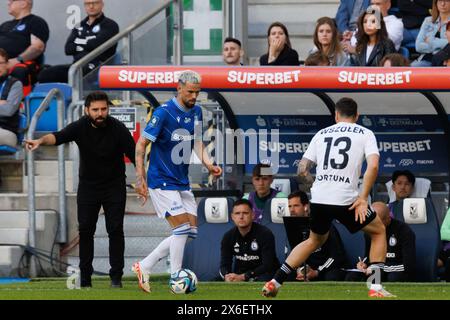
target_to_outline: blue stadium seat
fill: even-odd
[[[19,114],[19,132],[17,136],[18,142],[17,148],[16,148],[9,146],[4,145],[0,145],[0,155],[12,155],[16,153],[21,145],[24,138],[24,135],[27,128],[27,119],[26,115],[21,112]]]
[[[441,243],[439,225],[437,217],[432,201],[428,198],[424,198],[426,213],[426,223],[416,224],[408,224],[415,234],[416,236],[416,280],[420,282],[429,282],[438,280],[437,260]],[[404,202],[403,200],[392,203],[392,211],[395,218],[401,221],[405,221],[403,212]]]
[[[37,84],[34,88],[31,94],[28,95],[25,100],[26,113],[28,117],[29,122],[39,106],[48,94],[50,90],[56,88],[61,90],[63,94],[65,103],[65,109],[69,106],[71,102],[72,92],[72,88],[68,84],[62,83],[45,83],[41,84]],[[41,132],[52,132],[57,130],[57,103],[55,98],[50,104],[49,109],[42,114],[40,119],[37,124],[36,131]]]
[[[183,267],[190,269],[195,273],[200,281],[211,281],[216,280],[220,277],[219,268],[220,270],[221,242],[224,234],[234,226],[230,216],[234,202],[232,198],[203,198],[199,203],[197,212],[198,222],[198,239],[188,242],[185,248],[183,263]],[[225,199],[227,206],[227,212],[218,212],[213,204],[207,208],[205,206],[207,200],[214,203],[214,199]],[[226,218],[228,222],[210,223],[215,214],[222,216],[221,218]]]
[[[358,257],[362,258],[365,254],[365,240],[363,231],[359,231],[354,234],[351,234],[344,225],[339,222],[336,219],[333,223],[340,235],[347,257],[347,261],[349,264],[349,268],[354,268],[359,261]]]
[[[410,53],[408,49],[408,48],[401,46],[399,49],[398,53],[399,53],[407,59],[409,60],[410,58]]]
[[[281,264],[286,260],[289,244],[285,228],[283,223],[282,216],[285,215],[289,215],[288,207],[287,202],[287,198],[274,198],[266,204],[263,215],[263,219],[261,221],[261,225],[263,225],[270,229],[274,235],[275,241],[276,254],[278,259]]]

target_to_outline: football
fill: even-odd
[[[175,275],[170,278],[169,283],[169,287],[172,293],[177,294],[188,294],[194,292],[197,288],[197,284],[198,280],[194,272],[188,269],[180,269]]]

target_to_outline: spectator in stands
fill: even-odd
[[[403,67],[410,66],[410,61],[401,54],[397,53],[387,54],[382,60],[381,59],[380,66],[385,67]]]
[[[357,66],[378,66],[383,57],[388,54],[396,52],[394,45],[388,37],[385,24],[380,12],[376,7],[370,7],[360,17],[358,21],[357,41],[356,52],[351,55],[352,65]]]
[[[329,66],[329,62],[328,57],[323,54],[320,52],[317,52],[310,54],[306,59],[304,63],[305,66]]]
[[[386,227],[386,233],[387,249],[385,266],[382,275],[382,281],[396,282],[415,281],[416,250],[415,243],[415,234],[407,224],[401,221],[391,218],[388,207],[383,202],[376,202],[371,205]],[[365,257],[355,267],[362,272],[349,272],[346,277],[346,281],[361,281],[366,279],[366,270],[370,261],[365,261]],[[366,255],[367,257],[371,247],[370,238],[366,237]]]
[[[104,4],[104,0],[84,0],[84,6],[86,11],[87,17],[81,21],[80,25],[74,28],[68,38],[65,45],[65,54],[73,57],[73,63],[78,61],[111,38],[119,33],[119,26],[115,21],[105,16],[103,12]],[[38,81],[41,83],[56,82],[68,83],[68,72],[71,64],[53,66],[44,70],[39,74]],[[83,74],[87,74],[102,64],[115,55],[117,45],[115,45],[88,63],[83,69]]]
[[[285,198],[286,196],[283,192],[279,192],[279,191],[270,187],[273,181],[273,176],[270,164],[262,164],[260,163],[255,166],[252,173],[252,183],[255,190],[246,195],[242,198],[249,200],[252,205],[253,211],[255,213],[254,222],[260,223],[263,217],[264,207],[271,199],[276,198]]]
[[[311,254],[309,258],[306,261],[306,265],[304,269],[300,268],[297,271],[296,279],[300,281],[310,280],[329,281],[339,281],[344,279],[346,273],[341,269],[346,265],[345,253],[341,239],[338,232],[333,225],[330,229],[328,238],[324,245]],[[290,216],[309,217],[309,200],[305,192],[301,191],[292,192],[288,197]]]
[[[242,199],[235,202],[233,206],[232,219],[236,226],[224,234],[221,244],[221,253],[220,274],[223,280],[227,282],[256,281],[267,281],[271,279],[279,266],[279,262],[276,256],[274,236],[270,229],[257,223],[253,222],[254,218],[254,213],[252,209],[252,205],[248,200]]]
[[[297,51],[292,48],[290,40],[288,31],[286,26],[280,22],[273,22],[269,27],[267,32],[268,48],[268,52],[260,57],[260,66],[277,66],[281,65],[288,66],[295,66],[299,65],[299,57]]]
[[[244,55],[244,51],[241,46],[241,41],[235,38],[229,37],[227,37],[224,41],[222,54],[223,56],[224,63],[228,66],[242,66],[241,59]]]
[[[450,67],[450,22],[447,22],[446,27],[446,37],[448,42],[446,46],[441,50],[432,56],[432,65],[435,66],[445,66]]]
[[[389,15],[389,11],[391,7],[391,0],[371,0],[371,7],[377,8],[380,11],[386,26],[387,34],[389,39],[394,43],[395,49],[397,51],[399,50],[403,39],[403,32],[404,28],[401,19],[400,19],[393,15]],[[343,46],[345,51],[350,53],[354,53],[357,44],[356,31],[351,38],[350,42],[343,42]]]
[[[350,64],[349,58],[345,52],[342,49],[339,39],[338,32],[335,23],[332,18],[326,17],[322,17],[317,20],[313,38],[315,47],[311,50],[308,58],[312,55],[319,53],[327,57],[328,61],[327,65],[334,66],[346,66]]]
[[[366,9],[370,5],[370,0],[341,0],[337,11],[336,18],[335,18],[338,30],[343,36],[343,40],[350,40],[357,27],[357,21],[359,17]]]
[[[432,7],[433,0],[398,0],[399,17],[401,18],[404,25],[403,44],[409,47],[408,44],[415,43],[417,37],[421,26],[425,18],[430,15],[430,10]]]
[[[405,199],[410,197],[414,189],[415,177],[413,173],[408,170],[396,170],[392,175],[392,189],[396,196],[397,201]]]
[[[0,48],[0,145],[7,145],[15,148],[17,144],[17,137],[19,126],[19,108],[23,95],[23,89],[22,84],[19,80],[8,74],[8,55],[6,51]]]
[[[31,13],[33,4],[33,0],[8,0],[8,13],[15,18],[0,25],[0,47],[5,50],[10,58],[7,66],[12,76],[20,80],[24,86],[29,86],[34,83],[39,69],[43,61],[43,56],[49,36],[49,29],[45,20]]]
[[[135,164],[135,143],[129,131],[124,124],[109,115],[109,99],[105,92],[92,92],[85,98],[85,116],[79,120],[71,123],[60,131],[46,135],[36,140],[25,140],[26,148],[32,151],[43,145],[59,145],[72,141],[78,144],[80,152],[79,182],[77,196],[77,214],[79,229],[79,250],[81,278],[81,287],[92,287],[91,276],[94,270],[92,264],[94,253],[94,236],[100,208],[103,207],[105,214],[107,232],[109,237],[110,268],[111,288],[121,288],[124,263],[124,240],[123,223],[125,211],[126,195],[126,183],[124,154]]]
[[[431,16],[426,18],[423,22],[416,40],[416,51],[421,54],[418,59],[412,62],[412,66],[420,66],[424,67],[432,65],[432,59],[433,55],[445,47],[448,43],[446,36],[446,25],[449,20],[450,14],[450,0],[433,0],[432,12]]]

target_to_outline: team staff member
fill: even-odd
[[[38,16],[32,14],[33,0],[8,0],[8,13],[15,18],[0,25],[0,47],[6,50],[10,58],[8,64],[8,69],[12,71],[12,75],[19,80],[25,85],[29,85],[29,74],[35,75],[38,69],[37,65],[41,63],[46,44],[49,38],[49,27],[45,20]],[[29,66],[22,65],[26,62],[30,62]]]
[[[104,4],[104,0],[84,0],[84,5],[87,16],[81,23],[74,28],[68,38],[65,45],[65,53],[69,56],[73,56],[74,63],[81,59],[114,36],[119,33],[119,26],[115,21],[105,16],[103,12]],[[68,74],[71,64],[54,66],[43,70],[39,75],[38,80],[40,83],[53,82],[59,82],[68,83]],[[88,73],[104,62],[111,58],[115,54],[117,45],[114,45],[96,58],[88,63],[83,70],[84,74]]]
[[[135,143],[129,131],[124,124],[109,115],[109,99],[105,92],[91,92],[85,99],[85,116],[69,125],[60,131],[46,135],[36,140],[25,140],[28,150],[35,150],[41,145],[58,145],[73,141],[77,143],[80,153],[79,183],[77,197],[79,232],[79,246],[81,281],[81,287],[91,287],[92,264],[94,253],[94,235],[101,205],[105,213],[106,228],[109,236],[110,269],[111,287],[121,287],[124,263],[124,238],[123,225],[126,197],[126,182],[124,156],[125,154],[134,164],[135,160]]]
[[[313,179],[310,173],[311,168],[316,164],[316,178],[311,189],[311,225],[309,238],[295,247],[281,267],[276,273],[274,279],[266,283],[263,289],[263,295],[270,297],[276,296],[278,289],[292,271],[302,264],[312,253],[326,242],[333,219],[338,219],[352,233],[362,230],[370,235],[372,242],[370,257],[371,265],[367,268],[368,273],[383,271],[386,254],[385,228],[379,217],[371,209],[368,205],[368,195],[375,181],[378,172],[379,154],[376,139],[372,131],[357,124],[358,115],[356,102],[350,98],[342,98],[336,104],[335,125],[320,130],[313,138],[299,165],[299,175],[302,180],[309,184]],[[385,290],[380,283],[372,283],[369,292],[369,297],[393,297],[390,293]],[[361,174],[361,168],[364,160],[367,160],[367,168],[364,175],[362,192],[358,192],[358,181]]]
[[[341,269],[345,267],[346,261],[346,254],[339,234],[336,228],[332,225],[330,229],[328,239],[323,245],[310,255],[310,256],[306,261],[306,266],[305,270],[297,270],[297,274],[296,279],[302,281],[306,280],[321,281],[339,281],[344,279],[346,273]],[[288,197],[288,204],[291,217],[309,217],[310,205],[309,200],[305,192],[299,190],[290,194]]]
[[[384,281],[391,282],[415,281],[416,250],[415,241],[415,235],[407,223],[391,218],[388,206],[381,202],[376,202],[371,205],[386,227],[386,235],[387,249],[386,258],[383,276],[384,276]],[[355,272],[349,272],[346,277],[346,281],[361,281],[366,279],[365,274],[368,265],[363,261],[359,261],[356,267],[363,273]],[[370,238],[365,237],[366,245],[366,253],[370,252],[371,243]]]
[[[236,282],[253,280],[256,281],[268,281],[273,277],[274,273],[279,266],[279,262],[276,257],[275,246],[275,239],[273,234],[268,228],[257,223],[253,222],[254,214],[251,203],[247,199],[242,199],[235,202],[233,206],[232,219],[236,226],[224,234],[221,245],[221,257],[220,274],[224,281],[229,282]]]

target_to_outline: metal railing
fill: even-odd
[[[81,93],[83,92],[83,75],[82,68],[99,55],[115,45],[121,40],[125,38],[125,53],[124,58],[129,64],[131,57],[131,43],[132,45],[131,33],[161,12],[173,4],[173,8],[174,22],[173,26],[174,34],[174,61],[177,65],[181,65],[183,56],[182,51],[182,31],[183,21],[182,0],[172,0],[170,1],[165,1],[158,7],[148,13],[138,21],[128,27],[76,62],[70,67],[68,74],[69,84],[72,88],[72,101],[78,101],[82,99]]]
[[[62,243],[67,242],[67,226],[65,176],[64,144],[58,146],[58,178],[59,200],[59,221],[57,242]],[[38,121],[41,116],[49,107],[52,100],[56,97],[57,103],[57,127],[59,132],[64,126],[65,109],[64,94],[58,89],[52,89],[47,95],[34,114],[32,118],[28,129],[27,136],[27,140],[33,140]],[[29,230],[29,247],[36,247],[36,208],[35,185],[34,155],[33,151],[27,150],[28,189]],[[31,257],[30,266],[30,276],[36,276],[36,265],[33,257]]]

